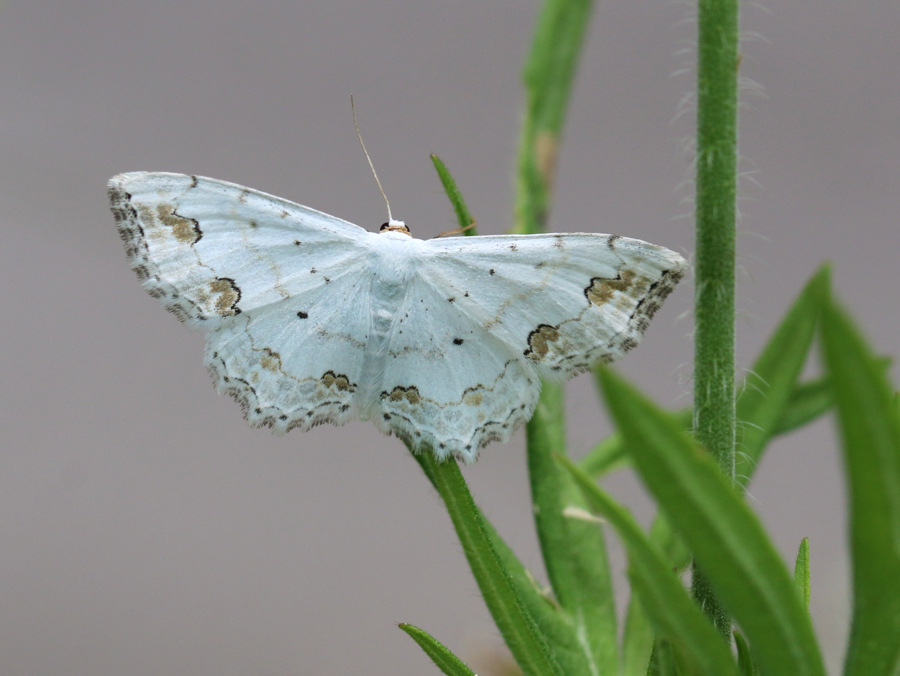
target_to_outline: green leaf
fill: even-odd
[[[521,564],[516,565],[519,571],[512,571],[509,566],[511,554],[505,546],[501,552],[495,545],[493,529],[488,526],[474,502],[455,461],[451,459],[440,463],[427,448],[420,453],[413,455],[444,501],[482,595],[506,643],[523,672],[529,676],[561,675],[565,673],[556,659],[554,646],[545,635],[548,631],[555,635],[564,630],[546,602],[540,598],[533,585],[522,584],[524,576]],[[545,606],[547,611],[541,614],[538,609]]]
[[[493,548],[519,594],[526,611],[532,615],[559,663],[567,667],[566,673],[576,673],[587,668],[588,662],[583,658],[586,652],[583,637],[579,635],[572,617],[566,613],[552,600],[546,596],[546,592],[538,587],[533,577],[495,530],[489,521],[479,512],[480,518]]]
[[[622,641],[622,676],[644,676],[651,653],[654,639],[648,620],[637,595],[632,593],[628,604]],[[691,561],[691,556],[682,539],[676,536],[668,522],[661,513],[657,513],[649,532],[648,537],[653,546],[662,553],[669,569],[679,574],[687,569]]]
[[[626,611],[621,649],[622,657],[621,676],[645,676],[651,656],[654,640],[652,625],[636,593],[632,590]]]
[[[834,397],[829,379],[825,377],[806,380],[794,386],[792,392],[771,432],[772,438],[788,433],[817,419],[834,407]],[[579,461],[579,465],[589,474],[596,478],[631,466],[631,460],[626,451],[621,433],[615,432],[599,443]],[[671,414],[689,431],[692,415],[690,409],[680,409]],[[892,363],[889,358],[879,357],[877,361],[878,368],[886,374]],[[751,476],[756,467],[753,463],[742,461],[741,469],[747,476]],[[736,400],[740,411],[741,397]],[[743,385],[739,389],[744,390]]]
[[[810,578],[809,539],[804,537],[801,542],[796,560],[793,579],[795,587],[804,606],[808,613],[810,598]]]
[[[817,378],[798,383],[794,388],[771,431],[772,438],[785,434],[805,425],[822,416],[834,406],[834,399],[829,380],[825,378]],[[631,466],[631,460],[627,453],[621,433],[615,432],[599,443],[580,460],[580,466],[592,476],[597,477]],[[690,430],[692,414],[690,409],[681,409],[671,413],[685,430]],[[739,457],[738,461],[744,476],[751,476],[757,465]],[[886,359],[880,359],[878,364],[886,372],[891,362]],[[741,411],[741,395],[737,401],[738,411]],[[746,392],[743,384],[739,389]]]
[[[805,425],[821,416],[833,408],[834,402],[833,394],[829,380],[823,377],[808,380],[797,384],[787,404],[773,430],[773,437],[790,432]]]
[[[523,72],[523,77],[528,95],[528,114],[538,130],[545,130],[557,135],[561,132],[564,123],[574,77],[593,3],[588,0],[547,0],[543,5],[538,19],[531,50]]]
[[[591,478],[565,457],[557,455],[557,460],[571,473],[592,509],[604,517],[616,531],[624,544],[628,557],[628,574],[632,590],[640,597],[641,603],[658,636],[670,642],[683,661],[691,665],[691,673],[724,676],[737,673],[730,651],[715,629],[689,595],[661,552],[657,550],[629,512],[598,487]]]
[[[534,416],[527,426],[527,446],[534,518],[545,565],[552,589],[561,607],[570,617],[582,648],[581,663],[565,665],[567,673],[613,674],[618,665],[617,642],[617,624],[611,575],[602,531],[593,524],[567,518],[563,512],[569,506],[585,506],[584,500],[570,474],[553,459],[554,453],[564,453],[565,446],[563,421],[551,413],[562,408],[562,391],[558,384],[545,384]]]
[[[675,653],[670,643],[665,640],[661,639],[654,642],[654,644],[649,665],[647,671],[647,676],[681,676],[682,673],[678,667]]]
[[[824,674],[823,666],[808,615],[801,605],[787,570],[757,518],[708,455],[697,447],[671,416],[660,410],[609,369],[603,369],[601,377],[606,403],[624,436],[638,472],[674,527],[682,536],[726,607],[738,621],[754,647],[754,655],[764,674],[775,676],[782,674],[796,676]]]
[[[423,630],[410,624],[400,623],[399,628],[411,636],[442,672],[448,676],[475,676],[477,675],[446,647]]]
[[[772,437],[792,430],[822,415],[833,405],[833,395],[826,379],[817,379],[802,383],[797,382],[810,348],[818,316],[827,294],[830,270],[825,266],[812,277],[786,314],[741,384],[736,405],[736,417],[743,430],[736,462],[736,476],[748,478],[752,475],[766,446]],[[581,460],[581,466],[594,477],[628,466],[629,461],[620,433],[615,433],[599,444]],[[691,427],[692,413],[690,409],[683,409],[674,413],[685,430]],[[595,378],[599,385],[599,375],[595,369]]]
[[[581,468],[591,476],[598,478],[630,466],[630,458],[627,454],[621,435],[617,433],[613,433],[601,441],[578,462]],[[679,414],[686,413],[689,426],[690,416],[690,410],[679,411]]]
[[[900,421],[890,385],[861,334],[841,308],[829,303],[823,312],[821,334],[824,347],[824,362],[832,381],[836,400],[850,504],[850,534],[853,569],[853,620],[844,673],[849,676],[900,673]]]
[[[751,476],[790,398],[807,358],[822,305],[827,297],[830,281],[830,267],[824,266],[812,277],[784,317],[745,379],[736,412],[739,427],[735,475],[740,478]]]
[[[464,229],[464,233],[471,236],[476,235],[475,220],[471,215],[455,181],[443,162],[436,154],[431,154],[431,158],[446,193],[454,209],[460,229]]]
[[[566,673],[572,673],[572,669],[585,669],[587,665],[584,642],[578,634],[572,618],[566,613],[551,599],[546,596],[546,591],[539,588],[530,572],[525,568],[505,542],[497,533],[487,518],[479,511],[478,513],[490,542],[502,566],[508,573],[511,581],[517,590],[526,612],[532,615],[559,663],[567,667]]]
[[[482,515],[481,517],[488,537],[502,565],[507,571],[514,586],[519,592],[525,611],[533,617],[555,658],[566,673],[586,672],[590,663],[585,658],[586,652],[584,640],[578,633],[573,618],[565,612],[550,598],[546,597],[546,591],[539,588],[533,577],[493,528],[489,521]]]
[[[828,281],[827,269],[823,269],[811,279],[785,316],[750,371],[737,402],[737,415],[753,433],[745,438],[744,457],[739,457],[739,474],[748,477],[753,473],[763,450],[771,436],[786,432],[819,416],[829,409],[833,401],[830,388],[823,378],[799,384],[795,382],[808,352],[816,320],[822,304]],[[642,609],[634,597],[629,602],[623,639],[623,663],[626,674],[643,674],[652,643]],[[630,464],[621,433],[616,431],[581,460],[580,466],[591,475],[596,477]],[[656,520],[650,539],[667,549],[681,543],[673,535],[665,520]],[[681,546],[668,560],[672,566],[681,567],[687,560],[687,551]],[[680,427],[690,429],[692,415],[689,408],[675,412]],[[764,434],[761,428],[770,430]]]
[[[592,0],[546,0],[540,12],[530,54],[523,72],[526,95],[526,108],[519,144],[516,197],[516,223],[513,231],[520,233],[538,233],[545,229],[561,134],[571,93],[571,89],[592,7]]]
[[[738,666],[741,676],[758,676],[759,672],[754,663],[752,658],[752,654],[744,636],[740,631],[735,631],[734,636],[737,652],[737,658]]]
[[[790,432],[816,419],[834,407],[834,395],[830,381],[827,377],[822,377],[808,380],[800,383],[795,386],[789,400],[786,405],[772,431],[772,436],[776,436]],[[882,373],[887,373],[892,363],[891,359],[883,357],[877,357],[877,366]]]

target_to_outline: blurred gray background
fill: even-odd
[[[259,188],[375,229],[385,218],[383,205],[353,132],[348,96],[355,95],[362,130],[396,214],[424,238],[454,227],[453,215],[427,157],[438,152],[453,172],[484,234],[503,233],[510,225],[514,156],[523,99],[520,74],[538,4],[508,0],[431,2],[293,2],[20,0],[0,4],[0,178],[3,433],[0,477],[0,673],[52,675],[437,674],[425,655],[394,624],[403,621],[421,625],[486,674],[499,642],[440,501],[402,445],[363,422],[277,437],[246,426],[235,403],[214,393],[202,364],[203,336],[190,333],[142,291],[124,256],[106,203],[105,183],[112,174],[140,169],[198,173]],[[742,170],[738,347],[740,366],[747,367],[801,285],[825,259],[835,262],[835,287],[881,351],[897,352],[897,274],[900,148],[900,10],[891,3],[797,1],[745,7],[743,73],[763,89],[745,91],[741,132]],[[692,253],[689,140],[695,109],[679,103],[693,91],[694,29],[691,6],[676,2],[608,0],[597,5],[572,103],[560,165],[552,228],[561,231],[617,232]],[[833,671],[840,663],[849,616],[844,494],[831,418],[773,445],[752,484],[751,499],[789,561],[803,535],[812,538],[813,618]],[[687,279],[658,315],[641,346],[619,368],[667,406],[689,404],[692,282]],[[540,579],[544,579],[530,517],[522,434],[505,445],[491,445],[466,473],[478,502]],[[569,384],[570,439],[579,457],[611,429],[587,376]],[[604,482],[646,522],[654,511],[634,478],[626,472]],[[614,543],[618,573],[625,563]]]

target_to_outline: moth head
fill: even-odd
[[[380,232],[399,232],[410,235],[410,231],[404,222],[392,218],[387,222],[383,223],[380,228]]]

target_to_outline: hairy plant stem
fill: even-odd
[[[694,435],[715,458],[726,476],[734,479],[735,405],[734,382],[735,252],[739,43],[738,38],[738,0],[698,0],[697,154],[696,161],[696,260]],[[731,620],[702,571],[694,563],[692,592],[696,601],[729,641],[731,634]]]

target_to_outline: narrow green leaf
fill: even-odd
[[[423,630],[410,624],[400,622],[399,628],[411,636],[442,672],[448,676],[477,676],[474,672],[466,666],[463,662],[441,643]]]
[[[758,676],[759,672],[754,663],[752,658],[752,654],[744,636],[740,631],[735,631],[734,636],[737,652],[737,658],[738,666],[741,676]]]
[[[643,676],[651,653],[654,637],[644,610],[637,595],[633,593],[629,599],[622,642],[622,676]],[[691,556],[682,539],[676,536],[668,522],[661,513],[657,513],[647,537],[654,547],[661,552],[667,564],[668,569],[680,574],[690,565]]]
[[[577,635],[581,638],[582,654],[581,664],[562,664],[568,673],[605,674],[615,672],[618,664],[617,627],[611,574],[602,530],[591,524],[565,517],[563,511],[568,506],[585,506],[584,499],[569,473],[554,460],[553,454],[565,452],[564,428],[563,421],[551,413],[562,408],[562,390],[558,384],[545,384],[534,416],[527,426],[527,444],[534,519],[546,569],[555,596],[572,621]]]
[[[825,377],[811,379],[796,384],[792,392],[771,432],[772,438],[791,432],[809,423],[827,413],[834,405],[834,397],[829,379]],[[616,431],[599,443],[580,460],[579,464],[587,473],[596,478],[631,466],[631,460],[626,451],[622,435]],[[686,429],[690,429],[692,414],[690,409],[680,409],[671,413]],[[741,471],[746,476],[752,476],[756,464],[741,459]],[[892,363],[891,359],[880,357],[876,360],[878,367],[884,374],[888,371]],[[741,395],[736,402],[740,411]],[[738,390],[746,391],[743,385]]]
[[[532,576],[498,534],[487,519],[479,512],[489,540],[502,565],[509,575],[511,582],[517,590],[525,611],[533,617],[541,633],[552,650],[556,661],[567,674],[587,671],[590,662],[585,657],[587,652],[584,637],[580,635],[574,619],[553,600],[546,595],[546,590],[540,589]]]
[[[809,618],[799,601],[787,570],[757,518],[708,455],[696,447],[671,416],[660,410],[609,369],[604,369],[601,376],[606,403],[625,438],[639,474],[676,530],[681,534],[727,608],[738,621],[754,647],[754,655],[764,673],[774,676],[782,674],[796,676],[824,674],[824,670]]]
[[[784,434],[807,424],[833,408],[834,404],[834,394],[828,377],[822,377],[805,381],[796,385],[787,404],[773,430],[773,436]],[[879,356],[876,361],[877,367],[881,373],[887,373],[892,363],[891,359]]]
[[[850,534],[853,569],[853,587],[854,607],[851,633],[844,672],[847,676],[900,673],[900,418],[893,400],[893,389],[878,367],[875,357],[861,334],[841,308],[829,303],[823,313],[821,331],[824,348],[824,361],[832,382],[836,400],[850,504]]]
[[[831,407],[833,399],[828,384],[822,379],[796,384],[796,380],[810,346],[814,327],[827,287],[827,268],[812,278],[786,315],[751,369],[737,402],[738,419],[744,421],[747,427],[771,428],[768,435],[758,432],[745,440],[744,457],[739,457],[738,474],[749,478],[756,466],[764,446],[771,436],[788,431],[821,415]],[[623,668],[626,674],[644,674],[652,640],[643,610],[633,596],[627,609],[623,645]],[[581,467],[592,476],[597,477],[630,464],[621,433],[616,432],[598,445],[580,463]],[[666,548],[673,547],[676,541],[665,519],[656,519],[650,540]],[[681,545],[677,553],[667,558],[672,566],[680,567],[687,561],[688,551]],[[687,430],[691,423],[691,409],[682,409],[674,414],[680,426]],[[790,395],[784,398],[785,385],[791,385]]]
[[[810,564],[809,539],[805,536],[801,542],[796,560],[794,572],[794,585],[798,593],[804,607],[809,611],[810,593]]]
[[[471,215],[455,181],[443,162],[436,154],[431,154],[430,157],[441,181],[444,189],[454,209],[460,229],[465,229],[464,234],[472,236],[476,235],[475,220]]]
[[[650,663],[647,670],[647,676],[682,676],[678,667],[674,651],[670,643],[665,640],[661,639],[654,642]]]
[[[504,563],[491,538],[491,531],[476,506],[455,461],[438,462],[429,450],[413,455],[444,501],[482,595],[507,645],[525,674],[529,676],[564,675],[563,671],[556,659],[553,648],[539,626],[540,619],[545,619],[544,628],[554,624],[550,617],[539,618],[534,614],[536,592],[532,586],[521,585],[522,575],[511,572]]]
[[[545,0],[539,15],[531,50],[523,72],[526,95],[526,109],[519,143],[514,233],[540,233],[545,229],[561,134],[571,93],[571,89],[592,7],[592,0]]]
[[[650,621],[643,607],[637,594],[632,590],[626,613],[622,643],[622,676],[644,676],[647,672],[648,665],[651,657],[654,640],[654,635]]]
[[[833,407],[834,399],[830,384],[827,378],[817,378],[798,383],[794,388],[771,431],[772,438],[792,431],[809,423],[825,414]],[[599,443],[579,461],[580,466],[592,476],[596,478],[631,466],[631,460],[626,451],[622,435],[616,431]],[[686,430],[690,429],[692,417],[691,409],[680,409],[671,413]],[[740,459],[742,475],[750,477],[755,470],[756,464]],[[885,372],[890,365],[890,360],[880,360]],[[741,396],[739,395],[737,405],[740,411]],[[742,384],[738,390],[746,392]]]
[[[557,455],[557,461],[571,473],[591,508],[605,518],[616,531],[624,544],[628,557],[628,574],[632,589],[641,598],[641,603],[658,636],[667,640],[675,647],[682,660],[692,665],[691,673],[724,676],[737,673],[730,651],[715,629],[689,595],[661,552],[655,548],[631,514],[596,485],[591,478],[565,457]]]
[[[580,467],[592,477],[598,478],[630,466],[630,458],[627,454],[621,435],[613,432],[599,443],[579,461]],[[690,420],[690,411],[687,411],[688,420]]]
[[[547,0],[542,7],[537,23],[531,51],[525,66],[523,77],[528,94],[529,114],[539,130],[546,130],[558,135],[562,129],[586,29],[588,25],[593,3],[588,0]]]
[[[833,393],[828,378],[821,377],[808,380],[798,384],[795,388],[787,404],[773,430],[773,436],[784,434],[803,426],[820,417],[833,408],[834,402]]]
[[[833,396],[827,380],[821,378],[798,384],[798,378],[809,351],[817,319],[828,290],[830,269],[824,266],[809,281],[784,317],[753,365],[740,387],[736,405],[736,416],[743,429],[739,453],[736,459],[736,476],[749,478],[753,474],[765,447],[773,436],[788,432],[824,414],[833,404]],[[628,466],[630,461],[625,450],[621,434],[616,432],[599,444],[581,460],[581,466],[594,477]],[[674,414],[686,430],[691,427],[692,415],[691,409],[681,409]],[[599,385],[599,372],[595,369],[595,379]]]
[[[588,667],[585,658],[585,644],[577,632],[572,618],[566,613],[539,588],[533,577],[493,527],[489,520],[480,511],[476,504],[475,509],[477,518],[484,528],[485,534],[500,563],[501,568],[505,570],[527,614],[531,616],[546,641],[551,647],[558,663],[583,671]],[[470,560],[474,573],[475,567]],[[438,487],[432,479],[432,484]]]
[[[651,525],[649,536],[652,543],[663,553],[670,568],[679,572],[685,571],[690,565],[692,556],[682,538],[676,535],[671,525],[663,513],[658,513]]]
[[[827,297],[830,280],[830,267],[824,266],[811,278],[784,317],[745,378],[736,413],[738,424],[738,450],[735,471],[737,478],[749,477],[756,466],[793,392],[808,355],[821,308]]]

